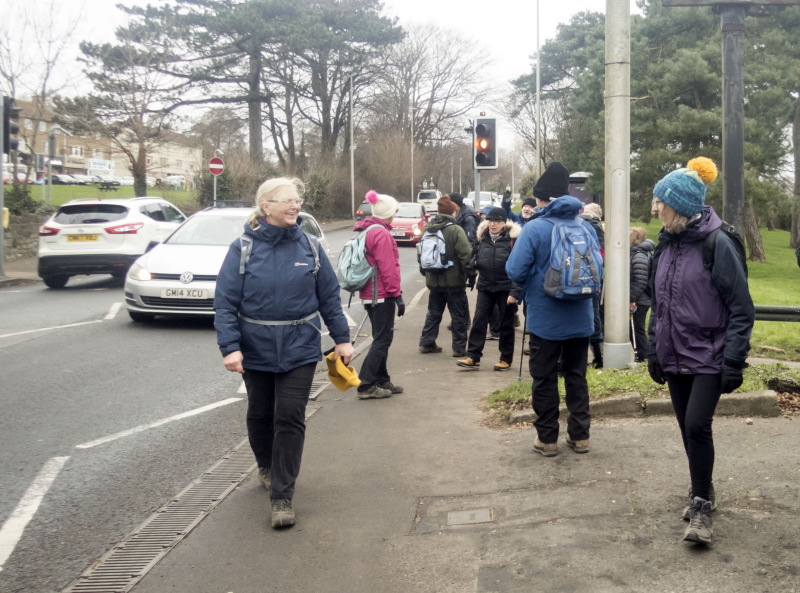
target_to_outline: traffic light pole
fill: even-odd
[[[0,216],[3,220],[0,223],[0,277],[4,276],[4,265],[5,255],[4,244],[5,240],[4,215],[4,183],[0,179]],[[5,157],[4,153],[0,152],[0,165],[2,165],[3,175],[5,174]],[[4,138],[4,118],[0,118],[0,139]]]

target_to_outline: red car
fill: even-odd
[[[418,242],[431,215],[426,214],[424,205],[413,202],[399,202],[399,209],[392,222],[392,230],[391,232],[397,243],[402,243],[406,242],[414,244]]]

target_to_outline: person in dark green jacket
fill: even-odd
[[[437,201],[438,213],[430,222],[425,230],[433,232],[441,231],[445,241],[447,259],[455,263],[445,271],[425,271],[426,285],[430,292],[426,319],[419,342],[420,353],[437,353],[442,351],[435,341],[438,336],[441,319],[446,306],[450,314],[452,322],[452,348],[454,357],[466,356],[467,330],[469,314],[466,286],[474,288],[476,275],[471,263],[472,247],[465,232],[457,223],[453,215],[457,211],[457,207],[448,196],[444,196]]]

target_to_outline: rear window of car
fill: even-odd
[[[53,220],[60,224],[81,224],[104,223],[116,221],[123,219],[128,215],[128,208],[122,205],[110,204],[80,204],[76,205],[66,205],[59,208]]]
[[[365,213],[371,213],[372,211],[372,204],[368,202],[364,201],[359,207],[358,210]]]

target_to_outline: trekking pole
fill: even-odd
[[[364,315],[364,316],[361,321],[351,342],[354,347],[355,343],[366,320],[368,316],[365,310]]]
[[[634,357],[636,360],[636,340],[634,324],[633,315],[634,311],[633,310],[630,314],[631,339],[634,353]]]
[[[522,341],[520,353],[520,367],[518,377],[518,381],[522,381],[522,372],[524,353],[524,347],[526,331],[526,315],[523,315],[523,319],[524,323],[523,324]]]

